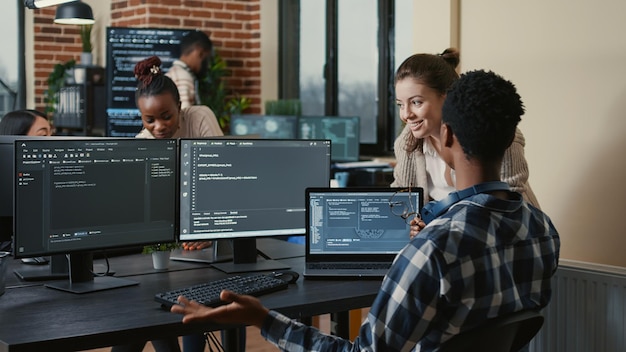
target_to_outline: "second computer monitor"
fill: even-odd
[[[333,162],[347,162],[359,160],[360,146],[360,118],[357,116],[300,116],[298,122],[298,138],[303,139],[327,139],[332,141],[332,152],[331,157]]]
[[[212,265],[225,271],[251,271],[268,269],[265,262],[256,262],[256,237],[302,235],[305,231],[305,188],[317,185],[324,187],[329,186],[330,170],[330,140],[277,140],[224,138],[220,139],[182,139],[180,143],[180,240],[187,241],[237,239],[233,242],[234,252],[234,264],[251,264],[223,269],[220,262]]]
[[[285,115],[261,115],[245,114],[243,115],[232,115],[230,123],[230,131],[233,136],[249,136],[266,139],[297,139],[298,117]]]

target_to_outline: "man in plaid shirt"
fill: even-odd
[[[439,345],[456,335],[481,325],[488,319],[523,310],[539,310],[548,304],[551,294],[550,280],[558,265],[560,242],[555,228],[544,213],[523,201],[520,194],[509,191],[507,185],[500,182],[500,164],[505,150],[511,143],[524,108],[513,84],[492,72],[472,71],[463,75],[449,90],[444,105],[439,147],[442,159],[456,171],[456,199],[445,206],[438,202],[433,219],[415,236],[396,258],[383,283],[357,338],[353,342],[326,334],[267,309],[254,297],[237,295],[227,291],[222,292],[221,298],[230,304],[213,309],[179,297],[179,304],[172,307],[172,312],[182,314],[184,323],[200,320],[253,325],[259,327],[264,338],[286,351],[436,351]]]

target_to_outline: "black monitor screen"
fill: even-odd
[[[50,137],[34,136],[12,135],[2,135],[0,138],[0,242],[8,246],[7,242],[12,241],[13,229],[14,185],[14,152],[15,140],[22,139],[74,139],[78,137],[64,136],[61,137],[57,136]]]
[[[303,139],[329,139],[332,143],[332,161],[335,162],[359,161],[360,133],[360,118],[357,116],[300,116],[298,122],[298,138]]]
[[[180,240],[187,241],[244,238],[252,239],[265,236],[305,234],[305,188],[315,186],[328,187],[330,174],[330,140],[290,140],[226,139],[182,139],[180,143]],[[234,262],[256,260],[252,258],[239,258],[235,245]],[[248,242],[249,250],[254,253],[255,242]]]
[[[4,250],[10,249],[8,242],[12,240],[13,226],[13,168],[14,162],[13,155],[14,141],[17,136],[0,136],[0,222],[0,244],[5,246]]]
[[[104,249],[161,242],[171,242],[176,239],[177,147],[175,140],[114,139],[51,140],[17,140],[15,148],[15,257],[24,257]]]
[[[230,123],[230,131],[232,135],[239,136],[256,136],[257,138],[272,139],[297,139],[297,133],[298,117],[285,115],[232,115]]]

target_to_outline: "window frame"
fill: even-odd
[[[25,7],[22,0],[16,0],[18,3],[18,14],[18,49],[17,53],[18,57],[18,92],[16,104],[16,109],[26,109],[26,78],[25,55],[26,51],[25,42]]]
[[[377,78],[377,90],[376,143],[360,143],[360,154],[370,156],[384,156],[393,155],[393,145],[395,138],[395,123],[396,125],[394,80],[395,20],[395,0],[377,0],[378,12],[378,28],[377,35],[379,68]],[[279,0],[279,7],[279,99],[299,99],[300,17],[300,0]],[[326,0],[326,20],[325,33],[326,45],[325,56],[326,62],[323,69],[325,89],[325,114],[331,116],[339,114],[338,61],[338,25],[339,17],[338,4],[339,0]]]

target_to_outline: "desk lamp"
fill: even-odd
[[[94,24],[95,22],[92,10],[90,6],[86,4],[81,1],[75,1],[71,2],[62,4],[57,8],[54,23],[61,24],[86,25]]]

